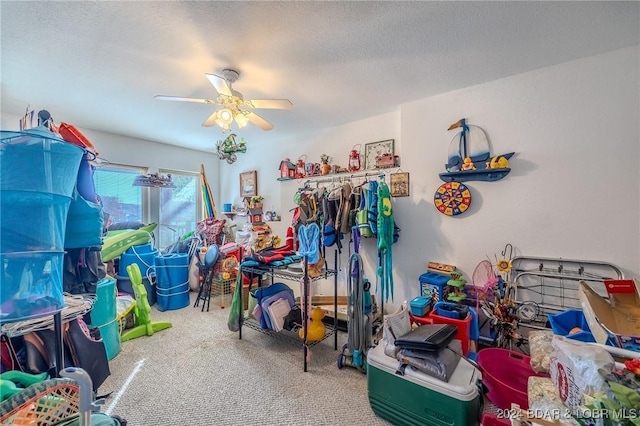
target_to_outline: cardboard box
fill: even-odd
[[[596,341],[602,344],[608,344],[634,351],[640,351],[640,283],[636,280],[606,280],[605,285],[610,297],[609,301],[598,294],[582,280],[579,285],[579,297],[586,320]]]

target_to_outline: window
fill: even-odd
[[[145,217],[143,198],[145,194],[142,187],[137,186],[133,186],[134,179],[141,174],[146,174],[146,168],[110,164],[105,166],[101,166],[96,169],[94,175],[94,180],[97,194],[100,196],[103,204],[103,211],[109,214],[110,223],[133,222],[140,222],[144,223]]]
[[[175,242],[186,234],[196,229],[196,222],[201,218],[201,198],[199,188],[200,177],[199,173],[180,172],[168,170],[159,170],[162,175],[170,174],[173,182],[177,188],[161,188],[160,196],[159,229],[159,248],[165,248]]]

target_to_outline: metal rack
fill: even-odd
[[[580,301],[578,295],[579,281],[593,282],[592,289],[604,297],[608,297],[604,283],[604,279],[620,279],[624,278],[622,271],[617,266],[606,262],[544,257],[519,256],[512,259],[512,269],[508,278],[514,285],[514,299],[516,303],[533,302],[540,308],[537,317],[529,324],[521,325],[532,328],[546,328],[547,316],[571,308],[581,309]]]
[[[297,333],[288,332],[286,331],[276,332],[272,330],[264,329],[241,308],[239,315],[240,325],[239,332],[239,339],[242,339],[242,328],[244,326],[262,333],[299,346],[302,342],[303,350],[303,370],[307,373],[307,358],[309,349],[332,335],[334,336],[334,350],[337,350],[338,345],[337,340],[337,274],[338,252],[334,251],[334,269],[326,269],[321,275],[311,278],[308,274],[307,265],[305,260],[305,269],[303,273],[295,273],[274,267],[242,267],[242,273],[247,273],[251,274],[251,282],[252,284],[254,275],[258,277],[258,287],[264,286],[262,281],[266,276],[270,279],[272,284],[274,278],[297,281],[303,280],[304,290],[300,300],[301,308],[307,305],[309,294],[309,287],[312,282],[327,279],[333,277],[334,281],[334,313],[333,324],[325,324],[326,330],[325,336],[318,341],[307,342],[307,327],[304,327],[304,337],[301,341]],[[308,314],[305,309],[301,309],[303,314],[302,320],[302,324],[306,324]],[[252,289],[250,283],[249,291]]]

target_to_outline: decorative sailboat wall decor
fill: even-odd
[[[467,124],[466,119],[464,118],[450,126],[448,130],[460,129],[450,143],[447,164],[445,165],[446,171],[438,175],[444,182],[484,181],[493,181],[502,179],[510,172],[509,159],[513,156],[514,152],[503,154],[496,156],[491,156],[488,138],[483,129],[477,126]]]

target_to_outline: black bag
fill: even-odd
[[[74,366],[81,368],[87,372],[91,378],[94,390],[98,389],[110,374],[110,369],[105,347],[102,339],[96,340],[91,337],[91,333],[88,327],[82,319],[78,318],[69,323],[68,329],[64,334],[64,341],[69,350]]]
[[[461,342],[458,340],[453,340],[447,347],[447,349],[436,352],[419,351],[407,349],[401,349],[395,357],[400,363],[396,373],[403,376],[405,372],[406,367],[409,366],[413,369],[444,381],[447,383],[455,371],[461,358]]]
[[[420,351],[432,351],[436,352],[446,347],[454,338],[457,332],[457,327],[449,324],[425,324],[396,340],[394,344],[402,349],[408,349]]]
[[[55,332],[49,329],[32,332],[24,336],[26,352],[26,362],[25,371],[34,374],[46,372],[53,377],[57,377],[59,372],[62,368],[72,366],[81,368],[87,372],[91,378],[94,392],[98,389],[110,374],[109,364],[104,343],[101,339],[96,339],[91,336],[91,331],[81,318],[77,318],[64,325],[63,340],[63,360],[64,366],[56,366],[55,361]]]
[[[96,293],[97,283],[102,279],[106,277],[106,267],[101,258],[101,253],[99,249],[87,248],[67,249],[64,256],[63,285],[63,291],[72,294]]]

